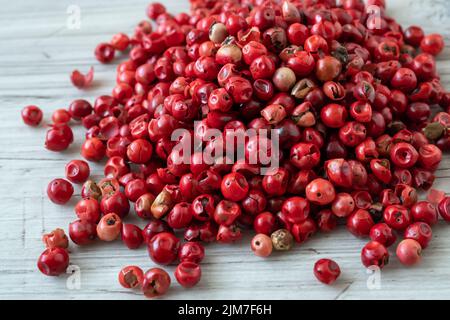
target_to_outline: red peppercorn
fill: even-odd
[[[136,266],[125,266],[119,273],[119,277],[118,275],[119,282],[123,287],[128,289],[135,288],[136,288],[142,285],[144,277],[144,273],[143,273],[142,269]]]
[[[75,121],[80,121],[85,117],[91,114],[93,110],[92,106],[88,101],[84,100],[74,100],[69,106],[69,107],[68,111],[72,119],[77,120]]]
[[[191,206],[190,204],[185,202],[180,202],[182,203],[177,203],[170,212],[167,217],[167,222],[170,227],[174,229],[181,229],[187,227],[188,227],[191,222],[193,217],[192,214]]]
[[[65,124],[69,123],[71,119],[71,115],[70,114],[67,110],[63,109],[59,109],[55,111],[54,111],[52,115],[52,121],[56,124]]]
[[[201,276],[201,267],[197,264],[193,262],[186,261],[180,263],[177,267],[175,271],[175,277],[180,285],[186,288],[194,287],[200,280]]]
[[[421,147],[420,146],[419,153],[418,162],[421,166],[430,170],[436,170],[439,165],[442,159],[442,152],[437,146],[430,144],[426,144]]]
[[[271,171],[266,174],[263,179],[262,185],[265,192],[270,196],[281,196],[285,194],[287,190],[289,181],[289,174],[286,169],[282,168],[278,168]]]
[[[271,235],[277,229],[278,223],[276,216],[269,212],[265,212],[258,214],[255,218],[253,222],[253,227],[256,233],[260,234]]]
[[[230,173],[223,178],[221,185],[221,192],[225,198],[231,201],[237,202],[243,200],[247,195],[249,191],[249,187],[248,183],[246,179],[242,174],[238,173]]]
[[[437,209],[434,204],[431,203],[427,201],[419,201],[412,206],[410,210],[412,216],[414,221],[423,222],[424,222],[431,226],[437,223],[438,221],[438,213]]]
[[[412,222],[413,218],[409,210],[403,206],[399,205],[392,205],[385,208],[383,215],[383,217],[388,226],[396,230],[403,230],[407,228]]]
[[[319,148],[315,145],[311,143],[304,143],[302,142],[295,145],[291,148],[290,155],[290,159],[292,164],[298,168],[302,170],[308,170],[313,168],[319,164],[321,155]]]
[[[67,179],[73,183],[80,184],[82,184],[88,180],[90,173],[90,169],[88,163],[84,161],[80,160],[72,160],[67,164],[65,168],[66,174]]]
[[[51,129],[47,131],[45,143],[45,146],[48,150],[56,152],[66,150],[70,145],[73,141],[73,134],[72,130],[69,126],[62,124],[56,124],[52,126],[51,125]]]
[[[218,231],[217,230],[216,240],[220,243],[232,243],[237,241],[241,239],[242,237],[241,229],[235,225],[234,224],[229,226],[224,225],[220,225]]]
[[[75,207],[75,212],[79,219],[82,220],[88,221],[93,223],[97,223],[100,219],[100,206],[99,201],[93,198],[85,198],[81,200],[80,200]]]
[[[141,179],[134,179],[127,183],[125,187],[125,194],[130,201],[135,202],[143,195],[147,192],[146,188],[145,181]]]
[[[431,226],[424,222],[418,222],[411,224],[405,231],[404,238],[407,239],[411,239],[416,240],[420,244],[422,249],[425,249],[428,245],[432,238],[432,231]]]
[[[58,248],[50,248],[45,250],[40,256],[38,260],[37,265],[39,269],[44,275],[51,276],[58,276],[66,272],[66,270],[69,264],[69,256],[66,249],[57,247]]]
[[[417,26],[411,26],[406,29],[405,29],[403,33],[405,42],[415,47],[419,47],[421,42],[424,37],[424,33],[421,27]]]
[[[314,268],[314,274],[319,281],[325,284],[330,285],[334,283],[337,279],[340,276],[341,272],[339,265],[334,261],[329,259],[320,259],[315,263]]]
[[[397,238],[397,237],[393,230],[385,223],[378,223],[371,228],[370,232],[370,236],[371,240],[375,241],[385,246],[385,247],[389,247],[393,244],[394,244]]]
[[[171,233],[166,232],[162,232],[155,235],[150,241],[148,245],[148,251],[150,256],[153,261],[159,264],[166,265],[170,264],[175,261],[178,255],[179,246],[179,240],[176,236]]]
[[[417,264],[421,261],[421,256],[422,248],[419,242],[415,240],[411,239],[406,239],[398,244],[396,251],[397,256],[399,260],[403,265],[407,266],[411,266]]]
[[[114,193],[105,194],[102,199],[100,203],[101,210],[104,214],[113,212],[120,216],[119,217],[123,218],[128,215],[130,209],[130,205],[128,200],[126,196],[121,192],[112,192]]]
[[[115,50],[113,46],[107,43],[101,43],[96,47],[95,52],[95,56],[98,61],[102,63],[107,63],[111,62],[114,58],[115,54]]]
[[[389,254],[385,246],[380,243],[375,241],[371,241],[364,246],[361,253],[361,258],[363,265],[367,267],[376,266],[382,268],[389,263]]]
[[[123,224],[122,229],[121,236],[122,234],[122,240],[126,246],[130,249],[138,249],[141,245],[142,244],[144,239],[143,238],[142,231],[138,226],[131,224]]]
[[[290,223],[294,224],[303,222],[307,219],[310,213],[310,207],[309,202],[305,199],[301,197],[293,197],[284,201],[282,208],[282,213]]]
[[[325,205],[330,204],[334,200],[336,195],[334,187],[329,181],[321,178],[318,178],[309,183],[306,188],[306,195],[307,199],[313,203],[320,205]]]
[[[28,106],[23,109],[21,113],[22,118],[25,124],[29,125],[34,127],[39,125],[41,122],[43,117],[43,113],[41,109],[36,106],[31,105],[33,106]]]
[[[154,219],[146,225],[142,232],[144,240],[144,242],[148,245],[153,237],[154,236],[159,233],[166,232],[174,232],[164,220],[156,220]]]
[[[441,200],[438,206],[438,209],[441,216],[446,222],[450,221],[450,197],[445,197],[445,198]]]
[[[106,151],[106,148],[103,142],[98,138],[90,138],[85,141],[82,146],[81,155],[86,159],[89,161],[94,161],[98,162],[98,161],[102,160],[105,155]]]
[[[179,250],[179,252],[178,257],[181,262],[192,262],[198,264],[203,260],[205,253],[204,247],[199,243],[197,242],[187,242],[183,244],[182,244]]]
[[[53,203],[61,205],[66,204],[71,198],[74,192],[74,189],[71,183],[63,179],[56,179],[52,181],[48,184],[47,190],[47,194],[49,198]]]
[[[153,152],[153,148],[152,144],[148,141],[143,139],[138,139],[134,141],[128,146],[127,153],[127,155],[130,161],[134,163],[141,164],[143,164],[149,161],[151,157]]]
[[[317,223],[318,229],[323,232],[330,232],[336,228],[337,224],[337,219],[335,215],[333,214],[331,210],[326,209],[318,212],[315,219]]]
[[[420,48],[425,52],[434,55],[438,55],[443,49],[445,45],[444,42],[443,37],[439,34],[429,34],[431,35],[427,35],[421,40],[420,44]]]
[[[368,211],[363,209],[358,209],[347,218],[347,228],[351,233],[357,237],[363,237],[369,235],[372,227],[374,226],[374,222],[372,217]]]
[[[142,283],[142,290],[145,296],[149,298],[152,298],[164,295],[168,291],[171,282],[170,277],[167,272],[159,268],[154,268],[147,271],[144,275],[144,279]]]
[[[302,222],[298,223],[292,225],[291,231],[292,235],[297,243],[301,244],[305,242],[311,238],[317,231],[318,229],[316,224],[314,220],[310,218],[308,218]]]
[[[78,220],[69,224],[69,236],[72,241],[76,244],[81,246],[90,244],[94,241],[97,236],[96,227],[96,223],[91,221],[83,220]]]
[[[333,202],[332,201],[331,209],[334,215],[338,217],[346,217],[351,214],[354,210],[355,206],[355,202],[353,198],[350,194],[346,193],[338,193],[335,198]]]
[[[390,158],[393,163],[398,167],[403,168],[410,168],[414,166],[419,158],[419,155],[417,151],[411,144],[403,142],[399,142],[401,143],[397,143],[390,148]]]

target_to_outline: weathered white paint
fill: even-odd
[[[67,106],[71,100],[82,97],[92,100],[95,96],[106,93],[112,88],[115,78],[114,67],[97,64],[93,57],[93,49],[98,42],[108,40],[115,32],[132,30],[139,19],[145,18],[146,1],[130,0],[64,1],[11,1],[1,0],[0,57],[0,100],[1,104],[0,141],[0,298],[49,299],[53,298],[70,299],[142,299],[141,294],[122,289],[116,281],[118,271],[126,264],[137,264],[145,269],[153,266],[145,250],[129,251],[119,243],[99,244],[84,248],[71,247],[71,262],[81,268],[81,290],[67,290],[65,277],[55,279],[42,276],[36,269],[36,259],[42,250],[41,233],[60,226],[66,227],[74,218],[72,208],[76,198],[69,205],[62,207],[51,204],[45,196],[45,188],[50,179],[63,176],[66,160],[77,157],[83,130],[76,127],[76,142],[68,151],[61,154],[47,152],[43,147],[45,128],[32,129],[22,125],[19,114],[22,107],[29,104],[42,106],[47,122],[53,109]],[[269,260],[261,260],[250,253],[248,238],[240,244],[227,246],[212,245],[207,247],[207,257],[202,265],[204,275],[200,284],[192,290],[185,290],[174,284],[167,298],[207,299],[211,298],[252,299],[345,299],[422,298],[437,299],[450,298],[450,245],[449,226],[442,222],[435,229],[433,242],[424,255],[424,261],[419,268],[403,269],[393,257],[391,265],[382,272],[381,290],[368,290],[366,284],[368,276],[359,261],[359,253],[364,241],[353,238],[342,228],[330,235],[320,236],[286,254],[274,254]],[[388,2],[390,12],[406,25],[413,23],[423,25],[427,32],[438,31],[444,33],[449,44],[450,16],[447,1],[429,1],[397,0]],[[317,282],[312,274],[312,267],[317,258],[329,257],[339,261],[344,274],[335,286],[326,287]],[[75,67],[85,72],[91,65],[95,66],[95,86],[87,92],[79,91],[71,86],[67,76]],[[81,30],[67,30],[67,7],[75,3],[81,8]],[[450,192],[450,157],[446,157],[438,174],[437,187]],[[450,51],[448,47],[438,60],[444,85],[450,89]],[[166,0],[170,12],[177,12],[187,7],[187,1]],[[93,164],[92,169],[98,177],[101,173],[101,166]]]

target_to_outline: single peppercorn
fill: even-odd
[[[274,249],[278,251],[287,251],[293,248],[294,239],[292,235],[288,230],[284,229],[280,229],[272,233],[271,238],[273,246]]]

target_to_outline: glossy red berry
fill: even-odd
[[[294,224],[303,222],[307,219],[310,213],[310,207],[309,202],[305,199],[301,197],[291,197],[284,201],[282,208],[282,214],[290,223]]]
[[[432,239],[432,230],[430,226],[430,225],[424,222],[416,222],[407,227],[406,231],[405,229],[404,238],[407,239],[411,239],[416,240],[420,244],[422,249],[424,249],[428,247],[428,245]]]
[[[52,181],[48,184],[47,190],[47,194],[49,198],[53,203],[61,205],[66,204],[71,198],[74,192],[74,189],[71,183],[63,179],[56,179]]]
[[[403,142],[399,142],[394,145],[390,148],[390,158],[393,164],[398,167],[403,168],[410,168],[415,165],[419,158],[419,154],[415,148],[411,144]]]
[[[69,236],[72,241],[76,244],[81,246],[90,244],[96,239],[97,235],[96,227],[96,223],[86,220],[78,220],[69,224]]]
[[[67,179],[73,183],[78,184],[82,184],[88,180],[90,173],[90,168],[87,162],[86,162],[82,160],[72,160],[67,164],[65,168],[66,174]]]
[[[123,224],[121,234],[123,243],[130,249],[138,249],[141,245],[142,244],[144,239],[143,240],[142,230],[137,226],[133,224]]]
[[[153,148],[152,144],[148,141],[143,139],[137,139],[130,144],[127,149],[127,153],[128,159],[134,163],[139,164],[143,164],[148,162],[152,156],[153,152]]]
[[[249,191],[249,187],[248,183],[246,179],[242,174],[238,173],[230,173],[223,178],[221,185],[221,190],[224,197],[229,200],[237,202],[243,200],[247,195]]]
[[[445,198],[441,200],[438,206],[438,209],[441,216],[446,222],[450,221],[450,197],[445,197]]]
[[[439,34],[429,34],[431,35],[427,35],[421,40],[420,44],[420,48],[425,52],[433,55],[437,55],[443,50],[445,45],[444,42],[443,37]]]
[[[431,226],[437,223],[438,219],[438,211],[435,205],[430,202],[426,201],[420,201],[416,203],[410,208],[410,211],[414,221],[420,222],[424,222]]]
[[[86,198],[81,200],[80,200],[75,207],[75,212],[79,219],[81,220],[85,220],[93,223],[97,223],[100,219],[101,215],[100,210],[100,206],[99,201],[93,198]]]
[[[180,285],[186,288],[189,288],[194,286],[200,281],[201,277],[201,266],[193,262],[186,261],[180,263],[177,267],[175,271],[175,277]]]
[[[73,133],[72,129],[68,126],[64,124],[54,124],[47,132],[45,142],[45,146],[48,150],[56,152],[62,151],[67,149],[73,141]]]
[[[353,198],[350,194],[346,193],[338,193],[335,198],[331,205],[331,212],[338,217],[346,217],[348,216],[354,211],[355,207],[355,202]]]
[[[371,240],[378,242],[386,247],[389,247],[396,242],[397,237],[394,231],[385,223],[378,223],[371,228],[370,232],[370,236]]]
[[[76,100],[72,102],[69,106],[68,111],[72,119],[79,121],[83,118],[91,114],[93,110],[92,106],[88,101],[79,99],[81,100]]]
[[[107,63],[111,62],[114,58],[115,54],[115,50],[113,46],[107,43],[101,43],[96,47],[95,52],[95,56],[99,62],[103,63]]]
[[[181,263],[182,262],[192,262],[198,264],[204,259],[205,254],[205,250],[202,244],[201,244],[197,242],[187,242],[183,244],[182,244],[179,250],[178,257]]]
[[[153,237],[148,245],[148,251],[150,256],[153,261],[159,264],[166,265],[170,264],[175,261],[178,256],[179,245],[179,240],[174,234],[166,232],[162,232],[157,234]]]
[[[58,248],[50,248],[45,250],[40,256],[38,260],[37,265],[39,269],[44,275],[51,276],[58,276],[66,272],[66,270],[69,265],[69,256],[66,249],[57,247]]]
[[[361,260],[364,266],[367,267],[376,266],[382,268],[389,263],[389,253],[385,246],[380,243],[375,241],[371,241],[364,246],[361,252]]]
[[[325,284],[330,285],[334,283],[340,275],[342,273],[338,264],[332,260],[328,259],[320,259],[315,263],[314,268],[314,274],[319,281]]]
[[[306,188],[306,196],[308,200],[315,204],[322,205],[326,205],[332,203],[336,195],[334,186],[327,180],[320,178],[318,178],[309,183]]]
[[[387,225],[395,230],[404,230],[413,222],[413,218],[409,210],[403,206],[399,205],[392,205],[385,208],[383,215],[384,220],[387,224]]]
[[[90,138],[85,141],[82,146],[81,154],[86,160],[91,161],[97,162],[101,160],[102,160],[105,155],[106,151],[106,148],[103,142],[98,138]]]
[[[363,237],[369,235],[372,227],[374,226],[374,222],[372,217],[368,211],[363,209],[358,209],[347,218],[347,229],[354,235],[358,237]]]
[[[21,115],[24,122],[26,124],[30,126],[36,127],[37,126],[41,123],[43,117],[43,113],[41,109],[36,106],[27,106],[22,110]]]

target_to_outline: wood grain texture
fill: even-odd
[[[108,40],[115,33],[121,31],[131,32],[138,20],[145,18],[146,1],[100,0],[96,1],[76,0],[81,10],[82,25],[80,30],[68,30],[66,8],[75,1],[51,1],[1,0],[0,20],[3,26],[0,30],[0,221],[0,299],[142,299],[142,295],[121,288],[115,279],[120,268],[129,264],[137,264],[146,269],[154,266],[147,256],[146,250],[129,251],[119,243],[94,245],[86,248],[71,247],[71,262],[81,268],[81,290],[69,290],[66,286],[67,277],[49,278],[43,276],[36,270],[36,260],[42,249],[41,234],[60,226],[66,227],[73,218],[73,206],[80,197],[76,197],[66,206],[55,206],[46,199],[45,190],[48,180],[64,175],[64,166],[68,159],[78,157],[83,129],[75,128],[76,141],[69,150],[61,154],[47,152],[43,147],[45,128],[32,129],[22,125],[19,115],[22,107],[29,104],[42,106],[47,122],[53,109],[66,107],[71,100],[82,97],[92,101],[97,95],[110,93],[115,77],[115,67],[98,65],[92,56],[93,49],[98,42]],[[207,256],[203,265],[203,279],[197,287],[188,291],[173,283],[168,299],[355,299],[450,299],[450,239],[448,225],[442,222],[434,229],[434,238],[419,268],[403,269],[395,259],[381,274],[381,290],[369,290],[366,283],[368,275],[360,263],[359,252],[365,241],[353,238],[342,228],[331,234],[318,237],[286,254],[275,254],[269,259],[263,261],[250,253],[249,238],[236,245],[225,246],[213,245],[207,247]],[[419,24],[428,32],[442,32],[450,44],[450,15],[447,0],[433,1],[396,0],[388,2],[390,13],[404,25]],[[312,274],[312,266],[316,260],[324,257],[334,258],[341,266],[344,274],[335,286],[326,287],[317,282]],[[71,86],[68,76],[75,67],[85,72],[91,65],[95,66],[95,86],[86,92],[79,91]],[[439,68],[445,88],[450,88],[450,51],[448,47],[438,60]],[[450,192],[450,158],[446,156],[439,172],[436,187]],[[166,4],[172,13],[187,9],[188,1],[166,0]],[[102,173],[100,165],[92,165],[94,177],[100,177]]]

